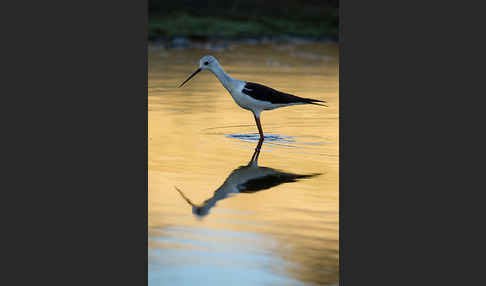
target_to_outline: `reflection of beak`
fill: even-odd
[[[190,77],[186,79],[179,87],[179,88],[181,87],[193,77],[202,70],[200,69],[202,68],[198,68],[193,74],[189,76]]]
[[[179,190],[176,186],[175,188],[180,194],[191,206],[196,207],[198,207],[193,203],[186,197],[185,196],[182,192],[183,191]]]

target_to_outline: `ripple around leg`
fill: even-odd
[[[329,144],[334,144],[333,142],[329,142],[323,137],[316,135],[311,135],[291,136],[269,133],[265,133],[263,145],[272,148],[278,148],[307,149]],[[202,130],[204,134],[211,135],[224,136],[224,137],[242,142],[251,143],[257,143],[260,139],[259,133],[249,132],[249,129],[254,129],[254,125],[234,125],[232,126],[224,126],[207,128]],[[232,133],[236,131],[237,133]]]
[[[293,137],[289,136],[284,136],[276,134],[265,134],[265,138],[264,138],[266,142],[271,142],[292,143],[296,143],[296,141]],[[227,137],[245,141],[250,142],[257,142],[260,140],[260,136],[257,132],[256,134],[230,134],[224,135]]]

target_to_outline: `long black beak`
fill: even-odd
[[[198,68],[195,72],[186,79],[179,87],[179,88],[181,87],[193,77],[202,70],[200,69],[202,68]]]
[[[198,206],[193,203],[185,196],[181,190],[174,186],[175,188],[183,198],[184,199],[185,199],[187,203],[189,203],[192,207],[196,207]]]

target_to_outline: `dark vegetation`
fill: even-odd
[[[295,37],[318,40],[338,40],[338,0],[327,1],[311,0],[215,0],[206,1],[188,0],[149,0],[149,40],[170,40],[181,37],[197,40],[220,39],[250,39]]]

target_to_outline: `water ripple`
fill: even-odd
[[[296,140],[292,139],[294,138],[290,136],[286,136],[275,134],[266,134],[265,137],[265,141],[270,142],[294,143],[296,143]],[[226,137],[231,138],[237,139],[249,142],[258,142],[261,136],[257,133],[254,134],[229,134],[225,135]]]

